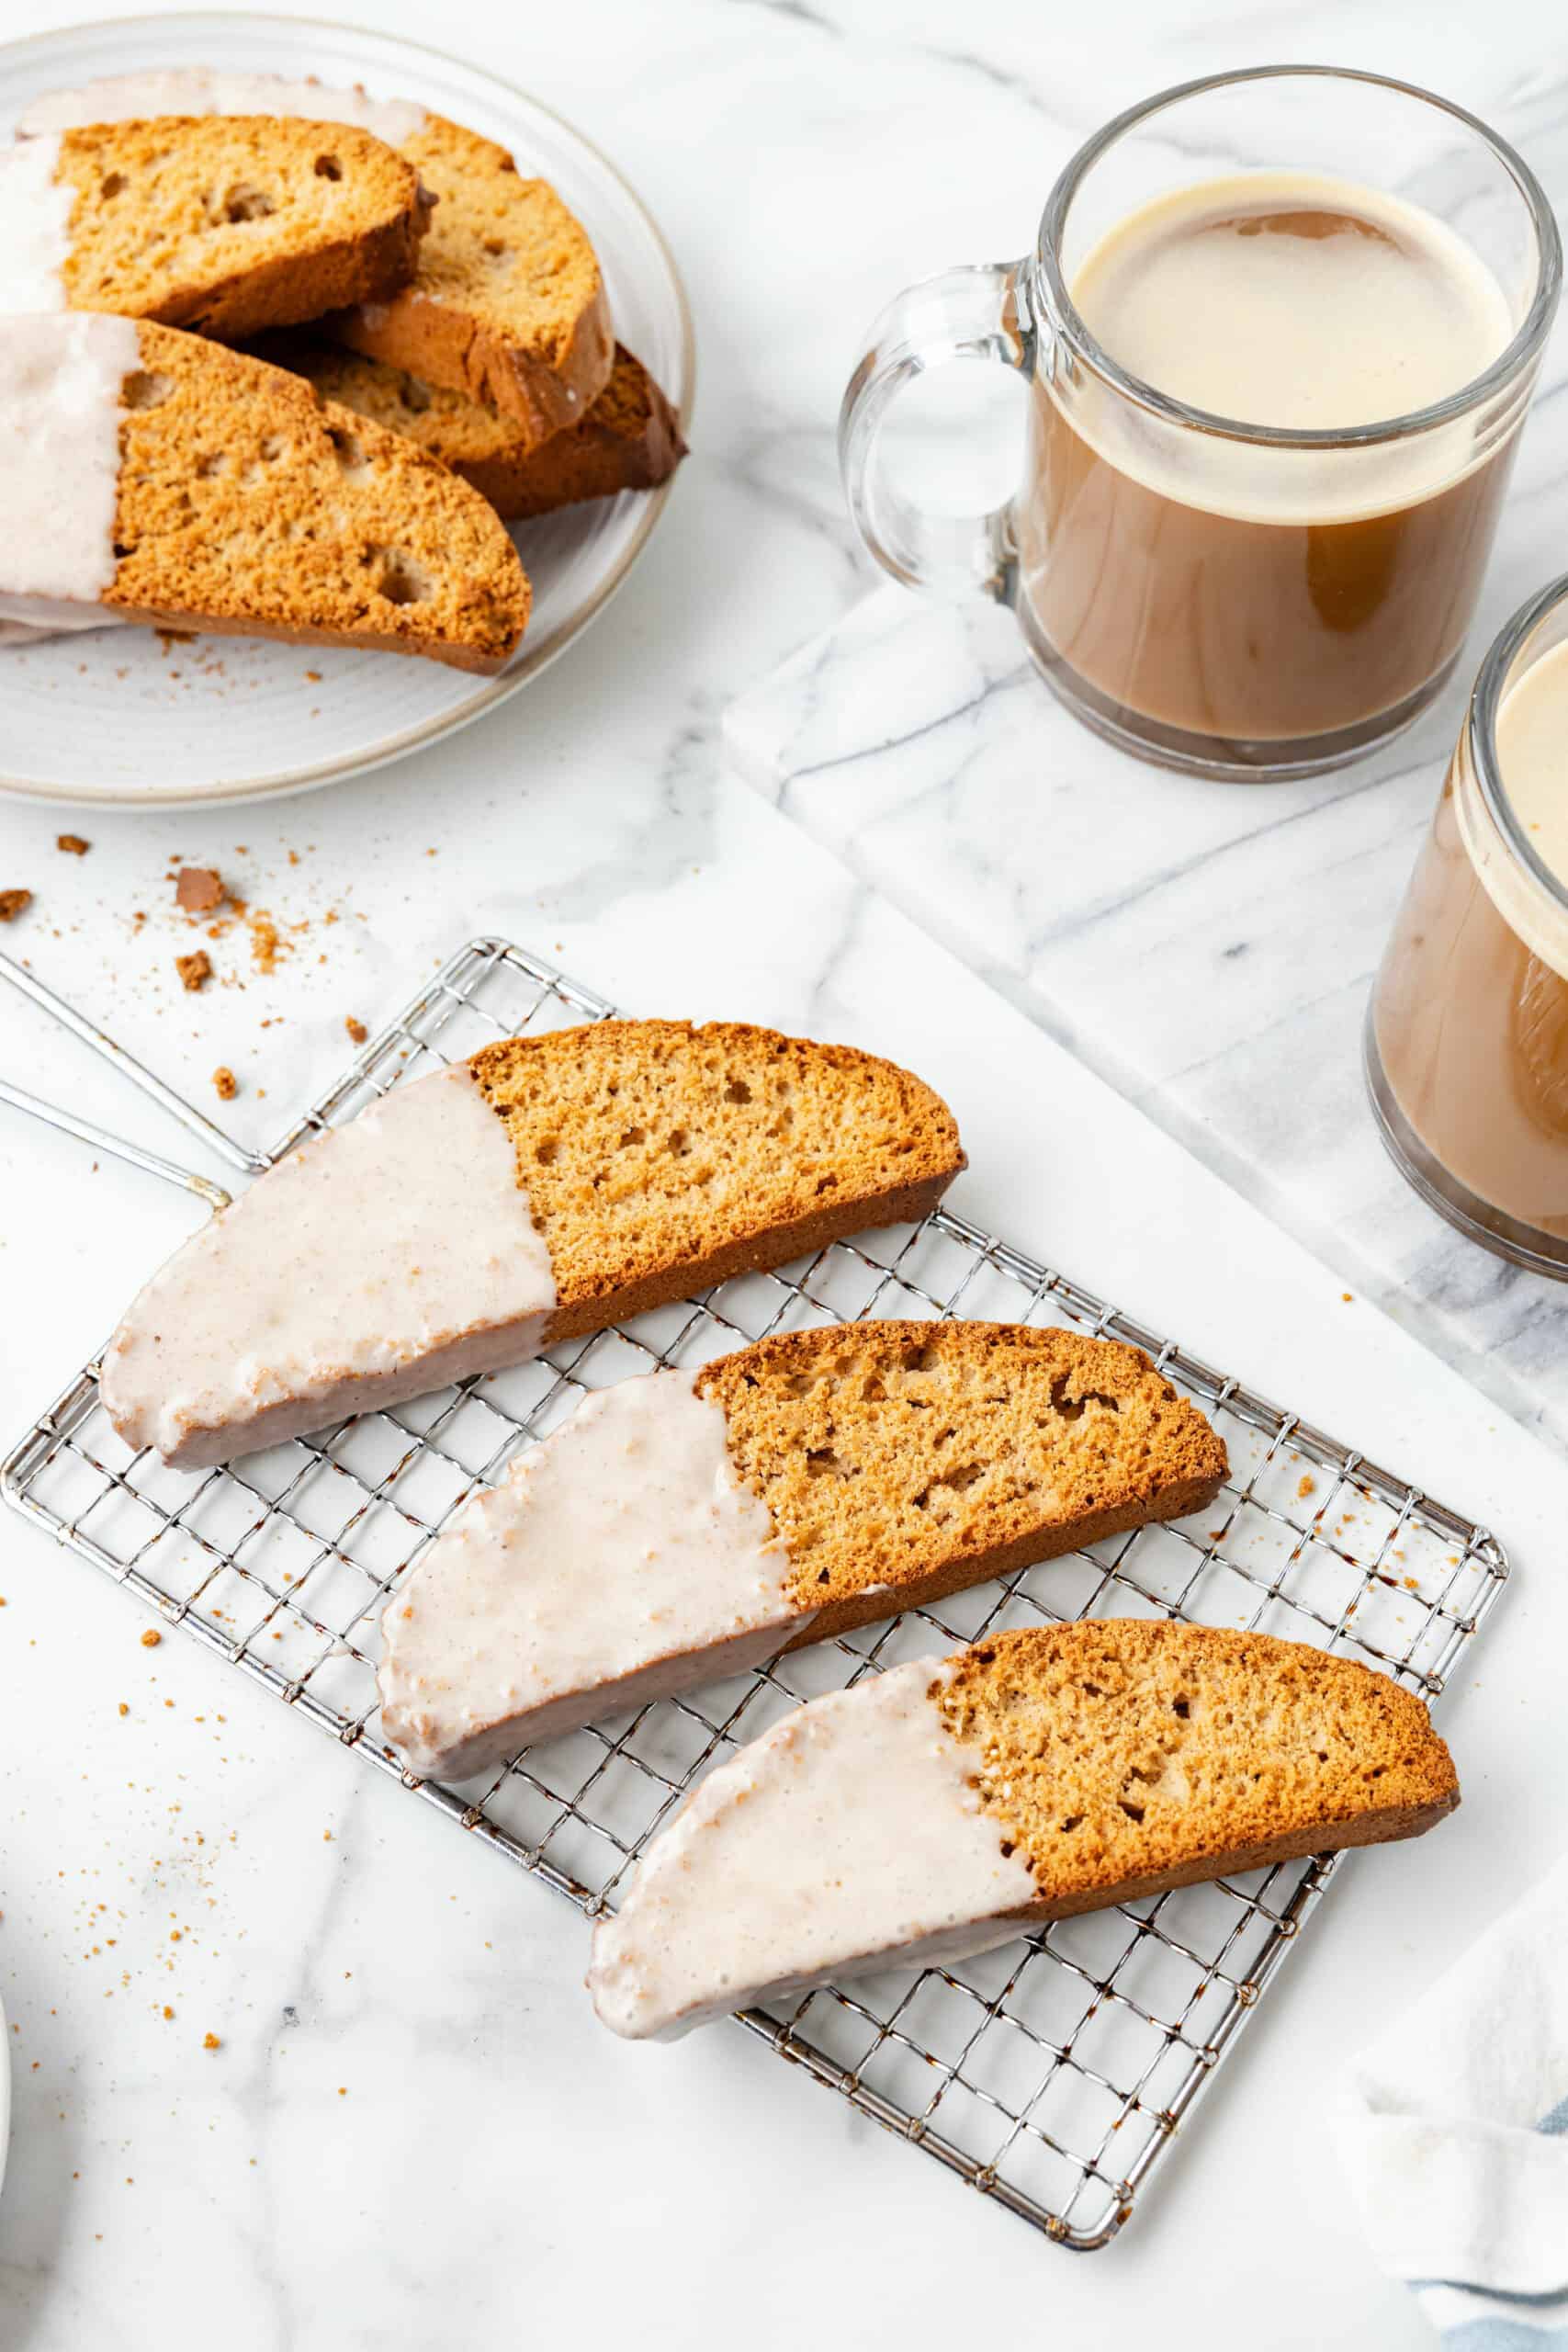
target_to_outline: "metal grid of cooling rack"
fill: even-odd
[[[1359,1654],[1432,1700],[1502,1588],[1508,1563],[1491,1534],[945,1209],[917,1227],[885,1231],[772,1274],[748,1276],[543,1358],[205,1474],[176,1474],[121,1445],[107,1424],[90,1365],[0,1465],[6,1499],[307,1716],[589,1914],[610,1902],[648,1838],[716,1756],[803,1700],[895,1663],[1039,1619],[1130,1613],[1255,1628]],[[658,1364],[694,1365],[771,1330],[876,1315],[1060,1322],[1141,1345],[1205,1408],[1229,1444],[1233,1477],[1215,1505],[1191,1521],[1146,1528],[716,1685],[527,1751],[503,1771],[457,1788],[411,1781],[378,1738],[374,1676],[381,1609],[399,1579],[468,1495],[568,1414],[583,1391]],[[1060,2244],[1094,2249],[1116,2234],[1335,1871],[1327,1860],[1290,1864],[1072,1920],[958,1967],[886,1973],[745,2014],[740,2022],[851,2102]],[[481,940],[463,948],[279,1143],[278,1155],[417,1070],[503,1035],[604,1018],[613,1008],[508,943]]]

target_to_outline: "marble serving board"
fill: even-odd
[[[1507,611],[1562,564],[1544,543],[1560,528],[1568,458],[1568,402],[1546,401],[1527,450],[1483,616],[1454,685],[1416,728],[1373,758],[1325,779],[1252,787],[1189,779],[1140,763],[1088,732],[1055,701],[1026,654],[1010,615],[992,605],[927,601],[892,584],[879,589],[729,708],[725,733],[732,762],[750,781],[1343,1275],[1416,1330],[1520,1419],[1559,1437],[1568,1430],[1568,1288],[1507,1265],[1462,1238],[1409,1191],[1384,1152],[1365,1095],[1360,1035],[1370,984],[1438,791],[1481,648]]]

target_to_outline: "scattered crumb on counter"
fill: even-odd
[[[79,856],[88,854],[91,845],[87,839],[73,833],[62,833],[57,838],[57,851]]]
[[[176,904],[186,912],[199,913],[211,911],[220,904],[227,894],[221,877],[215,869],[182,865],[177,876],[175,894]]]
[[[288,951],[288,943],[283,940],[274,918],[264,910],[246,917],[249,924],[254,961],[262,972],[269,974],[275,970],[279,954]]]
[[[121,1702],[117,1703],[118,1714],[122,1717],[128,1716],[130,1711],[129,1702]]]
[[[367,1024],[353,1015],[345,1017],[345,1029],[351,1040],[357,1045],[365,1043],[368,1035]]]
[[[198,991],[212,976],[213,968],[209,956],[204,949],[175,958],[175,967],[185,989],[190,992]]]
[[[21,915],[33,901],[33,891],[24,888],[9,888],[0,891],[0,922],[11,922]]]
[[[205,2034],[202,2047],[208,2051],[214,2051],[219,2049],[222,2046],[220,2037],[209,2031]]]
[[[1296,1491],[1299,1499],[1305,1499],[1316,1491],[1316,1482],[1311,1476],[1303,1474],[1298,1484]]]
[[[1353,1295],[1348,1291],[1342,1293],[1342,1303],[1353,1303]]]
[[[161,1632],[154,1628],[149,1628],[140,1636],[141,1646],[153,1647],[160,1645],[163,1637]]]
[[[213,1073],[213,1083],[220,1099],[226,1101],[233,1100],[238,1091],[238,1084],[232,1070],[226,1066],[220,1066]]]

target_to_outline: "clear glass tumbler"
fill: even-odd
[[[1513,455],[1560,292],[1562,254],[1551,209],[1529,167],[1483,122],[1438,96],[1373,74],[1283,65],[1214,76],[1164,92],[1111,121],[1075,155],[1048,196],[1033,255],[1018,262],[951,270],[900,295],[881,318],[845,392],[839,441],[847,497],[864,544],[892,575],[917,587],[968,587],[1010,605],[1048,683],[1084,722],[1135,754],[1189,772],[1248,782],[1314,774],[1370,751],[1412,720],[1443,686],[1472,621]],[[1489,367],[1453,393],[1413,413],[1329,431],[1276,429],[1192,408],[1122,369],[1085,326],[1069,292],[1083,259],[1109,232],[1159,199],[1216,178],[1283,170],[1314,174],[1418,207],[1466,246],[1499,290],[1513,334]],[[1030,421],[1021,487],[1002,508],[963,519],[930,514],[892,481],[876,446],[890,402],[914,375],[947,360],[981,356],[1000,360],[1030,381]]]
[[[1509,698],[1568,639],[1568,575],[1529,602],[1500,634],[1483,662],[1435,815],[1382,964],[1366,1020],[1365,1061],[1374,1112],[1392,1157],[1420,1194],[1461,1231],[1495,1252],[1540,1272],[1568,1279],[1568,883],[1546,860],[1511,797],[1498,724]],[[1568,680],[1561,755],[1568,788]]]

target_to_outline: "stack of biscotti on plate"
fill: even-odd
[[[472,481],[508,519],[534,516],[579,501],[658,486],[685,454],[676,414],[639,361],[613,339],[602,272],[587,233],[546,180],[526,177],[502,146],[418,106],[274,76],[220,76],[195,71],[112,79],[39,101],[23,117],[22,130],[41,137],[149,111],[195,117],[244,113],[339,121],[378,135],[414,175],[431,209],[411,269],[392,286],[348,292],[304,335],[267,345],[264,355],[313,380],[326,396],[411,437]],[[262,323],[290,323],[280,312]]]
[[[130,619],[420,653],[478,672],[501,669],[524,636],[532,594],[517,551],[498,521],[665,481],[682,453],[677,420],[636,360],[612,344],[600,268],[585,232],[547,183],[525,178],[503,150],[412,104],[276,78],[189,73],[124,77],[38,102],[0,165],[0,232],[12,254],[4,300],[13,317],[0,356],[0,629],[6,634]],[[39,449],[70,468],[63,534],[33,532]],[[176,401],[149,400],[147,379],[177,385]],[[269,335],[264,353],[215,350]],[[191,331],[182,353],[166,331]]]

